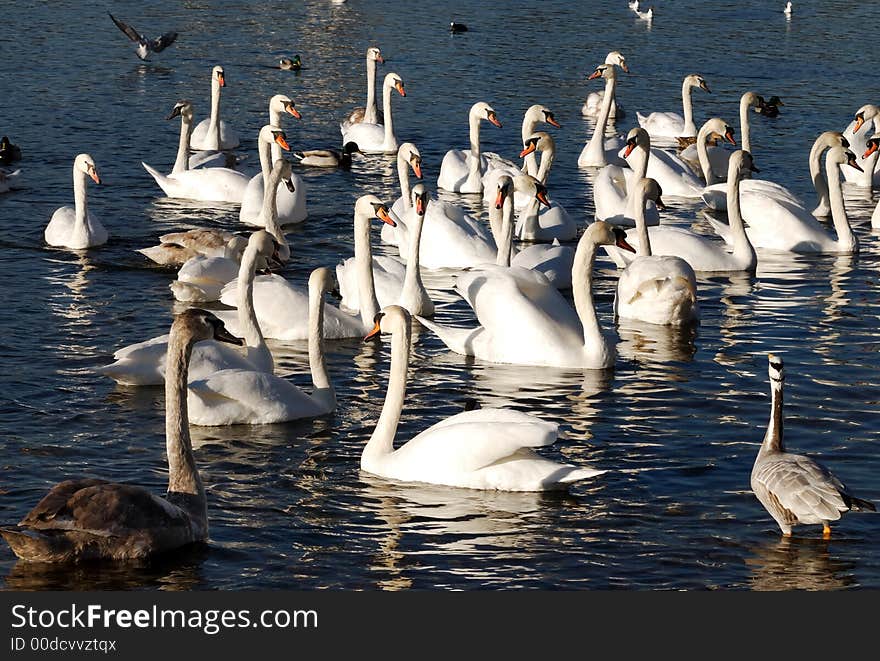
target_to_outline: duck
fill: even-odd
[[[422,282],[419,266],[419,256],[423,224],[428,204],[428,193],[425,185],[419,181],[411,190],[411,209],[408,215],[406,227],[408,251],[406,265],[391,257],[372,257],[373,282],[377,301],[380,308],[393,304],[401,305],[411,313],[431,318],[434,314],[434,305]],[[359,296],[361,276],[357,257],[350,257],[336,267],[336,276],[341,296],[340,309],[355,314],[360,311]]]
[[[220,370],[202,378],[189,381],[187,400],[191,425],[216,426],[239,424],[271,424],[316,417],[333,412],[336,407],[336,396],[327,371],[323,342],[324,298],[334,283],[329,269],[322,267],[311,271],[308,284],[309,363],[313,387],[311,393],[306,393],[288,380],[265,370],[233,368]]]
[[[608,369],[614,365],[615,353],[613,345],[603,333],[594,307],[592,291],[593,267],[598,246],[613,244],[635,252],[627,243],[624,231],[603,221],[595,221],[585,230],[578,242],[572,270],[574,308],[542,274],[518,267],[503,267],[488,265],[458,275],[455,280],[455,289],[473,309],[480,325],[475,328],[456,328],[418,317],[419,322],[437,335],[451,351],[490,362],[578,369]]]
[[[352,164],[352,155],[356,153],[362,153],[356,142],[348,142],[343,145],[342,150],[328,149],[317,149],[291,152],[291,156],[301,165],[313,167],[331,168],[350,169]]]
[[[685,260],[695,272],[756,272],[758,257],[746,231],[744,220],[740,212],[740,184],[746,173],[756,171],[751,154],[742,150],[732,153],[728,166],[727,199],[729,225],[717,224],[717,230],[726,236],[725,242],[732,245],[732,250],[728,251],[724,244],[684,228],[661,224],[647,230],[653,254],[677,256]],[[607,245],[606,251],[618,267],[625,268],[632,260],[631,254]],[[627,230],[626,241],[635,246],[641,246],[641,234],[634,230]],[[707,216],[714,228],[717,223]]]
[[[245,224],[260,227],[265,226],[266,217],[263,213],[265,205],[265,191],[272,188],[270,181],[275,162],[282,159],[282,149],[290,152],[291,148],[285,131],[270,123],[263,126],[258,135],[258,149],[261,171],[248,181],[239,211],[239,221]],[[292,173],[285,180],[285,187],[275,186],[275,219],[280,226],[304,223],[308,216],[307,195],[306,185],[301,177]],[[274,150],[275,146],[279,148],[276,155]]]
[[[188,373],[190,380],[199,379],[222,369],[240,368],[270,372],[274,371],[274,362],[254,313],[252,288],[258,261],[277,262],[277,243],[266,230],[259,230],[250,236],[238,270],[238,276],[242,283],[246,283],[238,292],[236,316],[237,326],[243,338],[244,353],[216,342],[199,342],[194,346]],[[167,359],[170,335],[162,335],[124,347],[114,352],[114,362],[100,368],[99,372],[122,385],[139,387],[162,384],[167,375]]]
[[[779,107],[785,105],[779,96],[773,95],[761,107],[756,109],[756,112],[766,117],[775,118],[780,114]]]
[[[146,163],[141,163],[144,168],[153,178],[167,197],[194,200],[207,202],[242,203],[249,179],[245,174],[233,169],[224,167],[212,167],[197,169],[191,169],[189,154],[192,133],[193,111],[192,104],[187,100],[177,101],[168,118],[180,116],[181,120],[181,130],[176,161],[171,173],[166,176]]]
[[[522,412],[499,408],[484,408],[461,412],[435,424],[395,449],[394,443],[405,400],[411,343],[411,317],[403,307],[389,306],[376,315],[374,327],[365,339],[371,339],[383,332],[391,334],[391,362],[389,382],[381,414],[372,433],[361,454],[360,467],[364,472],[397,481],[426,483],[473,489],[505,491],[539,491],[564,489],[574,482],[598,476],[606,471],[553,461],[540,456],[534,449],[551,445],[558,438],[558,426]]]
[[[363,153],[372,154],[395,154],[399,145],[398,137],[394,134],[392,111],[392,91],[396,90],[401,97],[406,97],[406,93],[403,79],[396,73],[392,72],[386,75],[383,84],[383,124],[364,121],[348,125],[341,125],[342,143],[355,142]]]
[[[771,384],[771,411],[767,429],[755,460],[750,477],[750,486],[758,500],[776,522],[784,537],[790,537],[794,526],[822,524],[824,538],[829,539],[831,535],[830,524],[849,511],[877,511],[874,503],[857,497],[825,466],[807,456],[787,451],[784,439],[783,389],[785,376],[783,358],[771,353],[768,357],[768,372]]]
[[[279,60],[279,67],[281,70],[292,71],[298,71],[302,69],[302,63],[300,55],[295,55],[291,58],[283,57]]]
[[[708,93],[712,93],[704,78],[698,74],[690,74],[684,78],[682,86],[682,101],[684,117],[673,112],[653,112],[647,115],[637,112],[638,124],[647,130],[652,139],[662,139],[673,140],[680,136],[684,137],[697,135],[697,129],[693,119],[693,109],[691,97],[691,90],[696,87]]]
[[[583,117],[598,118],[603,103],[605,92],[604,90],[600,90],[589,93],[582,107],[581,112]],[[616,65],[626,73],[630,72],[624,56],[620,52],[615,50],[608,53],[603,63],[611,65]],[[612,101],[609,113],[609,118],[615,120],[624,118],[626,113],[622,105],[618,103],[616,98]]]
[[[375,91],[376,81],[376,72],[377,64],[383,64],[384,60],[380,48],[375,46],[369,46],[366,51],[367,100],[366,106],[353,109],[342,123],[341,126],[347,129],[354,124],[364,122],[372,124],[383,124],[383,119],[381,111],[377,106]]]
[[[160,266],[181,266],[190,258],[200,255],[207,257],[229,257],[244,251],[247,241],[243,237],[224,230],[214,228],[210,229],[196,228],[189,230],[164,234],[159,237],[160,244],[135,250]]]
[[[190,140],[191,145],[193,149],[214,151],[235,149],[239,146],[240,141],[237,135],[226,122],[220,118],[220,107],[221,89],[227,86],[227,80],[224,68],[219,65],[213,67],[211,81],[212,81],[211,110],[210,117],[197,124],[193,130]]]
[[[482,193],[483,187],[483,174],[488,171],[489,155],[481,153],[480,140],[480,122],[484,120],[499,128],[503,128],[494,109],[488,103],[480,101],[472,105],[469,111],[469,127],[470,149],[465,150],[453,149],[447,151],[442,161],[436,187],[447,191],[461,193]]]
[[[390,217],[387,205],[374,195],[368,194],[358,198],[354,205],[355,241],[354,251],[364,277],[358,281],[360,314],[356,317],[333,306],[325,305],[323,326],[325,339],[342,339],[363,336],[372,326],[372,319],[379,309],[373,280],[372,257],[369,234],[370,221],[374,218],[386,223],[396,222]],[[309,306],[308,292],[277,274],[258,276],[254,282],[254,306],[257,320],[264,337],[284,341],[307,340],[309,335],[308,319],[305,313]],[[220,301],[226,305],[235,306],[239,296],[237,281],[232,281],[222,289]],[[233,332],[240,326],[235,310],[216,310],[217,314]]]
[[[21,160],[22,156],[20,147],[12,143],[8,136],[4,135],[0,140],[0,165],[6,166],[10,165],[14,162]]]
[[[792,1],[788,0],[784,9],[783,10],[784,15],[788,18],[792,17],[793,11]]]
[[[240,345],[242,340],[231,335],[214,315],[204,310],[190,309],[174,317],[169,336],[169,367],[165,376],[165,437],[168,461],[168,489],[163,498],[143,487],[93,478],[69,479],[55,485],[17,525],[0,528],[0,533],[18,558],[29,562],[64,563],[103,560],[121,561],[142,560],[208,540],[207,496],[192,450],[186,401],[188,368],[193,347],[199,341],[210,340]]]
[[[458,34],[463,33],[468,31],[468,25],[458,22],[452,21],[449,27],[450,32],[454,34]]]
[[[86,249],[103,245],[108,241],[108,232],[97,218],[91,215],[88,207],[87,182],[89,178],[96,184],[100,184],[101,180],[93,158],[88,153],[81,153],[74,159],[73,170],[74,206],[63,206],[55,210],[44,232],[44,238],[47,244],[54,247],[62,247],[74,250]]]
[[[158,53],[174,43],[178,37],[178,33],[174,31],[167,32],[153,39],[149,39],[140,34],[135,28],[121,20],[118,19],[108,12],[108,14],[115,25],[133,42],[137,44],[135,52],[139,59],[147,61],[152,53]]]
[[[605,135],[611,107],[615,97],[616,79],[616,69],[614,64],[600,64],[588,78],[589,81],[600,77],[605,80],[605,88],[602,106],[598,115],[595,129],[590,139],[585,145],[578,159],[578,167],[603,167],[608,164],[609,159],[613,162],[620,164],[621,159],[616,155],[622,146],[618,137],[607,139]]]
[[[636,208],[636,229],[639,239],[636,255],[619,274],[614,305],[615,315],[619,318],[639,321],[656,325],[679,326],[699,321],[698,287],[694,270],[688,262],[678,256],[652,253],[648,229],[644,216],[645,200],[652,199],[659,208],[663,207],[661,198],[662,190],[654,179],[644,178],[636,184],[634,193],[638,201]]]

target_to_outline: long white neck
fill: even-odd
[[[171,174],[187,171],[189,167],[190,139],[193,128],[192,113],[181,112],[181,129],[178,150],[176,160]]]
[[[771,452],[781,452],[785,451],[784,440],[783,403],[783,382],[771,379],[771,409],[770,416],[766,432],[758,456]]]
[[[470,157],[469,172],[466,184],[466,190],[482,191],[481,151],[480,142],[480,119],[478,115],[474,113],[469,113],[469,129]]]
[[[637,202],[635,193],[638,182],[642,180],[647,175],[648,160],[650,156],[650,144],[646,145],[638,142],[633,152],[629,157],[630,165],[634,172],[634,176],[630,179],[624,181],[627,188],[627,196],[628,202],[627,217],[634,218],[635,210]]]
[[[375,429],[363,451],[361,459],[361,467],[369,466],[370,462],[390,455],[394,450],[393,444],[403,407],[406,392],[411,336],[411,329],[404,316],[396,317],[391,339],[391,358],[388,388],[382,410]]]
[[[246,353],[248,360],[261,371],[268,372],[274,371],[274,363],[272,355],[267,346],[260,328],[254,308],[253,293],[258,255],[258,249],[254,246],[249,244],[244,252],[238,274],[238,298],[237,302],[238,312],[238,322],[247,348]]]
[[[685,80],[682,86],[682,97],[684,124],[683,137],[690,137],[697,134],[696,126],[693,119],[692,98],[692,87],[689,81]]]
[[[583,327],[584,343],[584,352],[594,357],[591,367],[608,367],[611,356],[611,350],[601,330],[594,305],[592,290],[593,269],[596,253],[596,244],[589,230],[582,235],[577,247],[572,268],[573,295],[576,311]]]
[[[356,213],[354,225],[355,255],[355,271],[357,279],[360,308],[360,316],[365,328],[371,328],[374,318],[379,310],[379,305],[376,297],[372,264],[372,257],[370,237],[370,216]]]
[[[399,180],[401,191],[401,197],[403,201],[404,211],[408,212],[412,208],[411,199],[411,187],[409,173],[409,168],[410,166],[406,159],[398,156],[397,161],[397,167]]]
[[[863,169],[862,177],[862,186],[871,190],[873,183],[873,174],[880,155],[880,149],[871,154],[868,158],[863,160],[860,164]]]
[[[634,219],[639,239],[639,243],[637,256],[651,256],[652,254],[648,229],[645,216],[645,207],[646,201],[643,187],[639,187],[636,191],[636,202]]]
[[[826,155],[826,175],[828,179],[830,204],[833,224],[837,235],[838,248],[843,252],[858,252],[859,248],[857,238],[853,232],[848,220],[844,203],[840,179],[839,164],[833,160],[834,150],[830,150]]]
[[[273,106],[270,101],[269,110],[269,124],[280,129],[282,128],[283,115],[284,113]],[[283,157],[281,146],[274,142],[271,143],[270,156],[270,165],[279,159]]]
[[[879,200],[873,211],[871,221],[871,227],[875,229],[880,228],[880,200]]]
[[[813,216],[824,217],[830,214],[830,203],[829,198],[828,183],[821,165],[821,156],[824,150],[829,148],[828,136],[824,132],[814,143],[810,150],[809,161],[809,166],[811,178],[818,197],[817,207],[812,212]]]
[[[209,126],[207,133],[210,139],[208,143],[209,148],[219,150],[221,146],[220,115],[220,104],[221,88],[218,80],[212,79],[211,111]]]
[[[539,120],[529,113],[525,114],[521,130],[521,136],[523,144],[532,136],[539,122]],[[532,176],[536,176],[538,169],[538,165],[535,151],[525,156],[522,171]]]
[[[551,142],[541,153],[541,157],[540,166],[537,172],[536,177],[541,183],[546,184],[549,174],[550,169],[555,159],[555,148]]]
[[[501,212],[500,225],[497,229],[497,233],[493,231],[495,238],[497,250],[496,264],[500,266],[509,267],[512,256],[513,230],[513,196],[512,194],[505,197]]]
[[[741,97],[740,106],[740,117],[741,139],[742,144],[741,149],[751,153],[750,136],[750,127],[749,110],[751,106],[750,101],[750,95],[746,94]]]
[[[308,338],[309,364],[313,386],[312,398],[322,404],[327,411],[335,410],[336,400],[335,392],[329,378],[324,351],[323,327],[324,311],[324,292],[321,283],[309,281],[309,333]]]
[[[740,170],[732,159],[728,170],[727,189],[727,208],[730,230],[733,243],[732,256],[743,265],[743,270],[753,271],[757,265],[757,254],[746,232],[744,220],[742,216],[740,202]]]
[[[277,191],[281,181],[282,174],[280,169],[273,168],[270,173],[267,184],[264,188],[264,194],[263,203],[259,217],[264,227],[275,239],[279,245],[279,258],[285,262],[290,258],[290,248],[284,232],[278,222],[277,203]]]
[[[268,187],[269,177],[272,170],[272,165],[273,161],[272,156],[272,150],[271,146],[275,144],[273,139],[271,143],[259,138],[258,143],[258,152],[260,163],[262,176],[264,187],[264,192]]]
[[[424,215],[419,215],[412,207],[407,227],[409,244],[404,281],[401,293],[401,301],[405,303],[404,307],[408,308],[411,312],[416,313],[411,307],[416,305],[416,303],[427,298],[427,293],[421,278],[419,263],[420,245],[424,219]],[[421,309],[417,313],[422,314]]]
[[[165,417],[166,447],[169,468],[168,493],[175,496],[173,500],[177,504],[185,506],[190,513],[201,516],[205,526],[207,525],[207,510],[205,493],[192,451],[188,420],[187,397],[187,372],[193,344],[181,333],[172,330],[169,339],[166,362],[165,399],[166,413]]]
[[[73,232],[74,236],[84,234],[87,230],[88,209],[87,192],[87,174],[74,166],[73,171],[74,204],[75,214],[75,219]]]
[[[697,138],[696,144],[699,162],[704,176],[705,181],[707,186],[712,185],[718,182],[718,178],[713,169],[708,154],[708,150],[706,141],[709,131],[705,125],[701,128]]]
[[[367,97],[363,122],[374,124],[378,124],[378,110],[376,100],[375,90],[376,68],[377,68],[376,61],[368,56],[366,63],[367,87]]]
[[[616,78],[612,76],[606,79],[603,101],[597,121],[596,127],[590,141],[587,151],[590,166],[602,167],[607,164],[604,147],[604,140],[607,123],[610,115],[611,106],[614,99],[615,88],[616,84]]]
[[[396,148],[396,138],[393,131],[393,125],[392,112],[391,108],[393,87],[388,85],[383,85],[383,102],[384,124],[384,139],[383,144],[385,149],[389,149]]]

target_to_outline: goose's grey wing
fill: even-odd
[[[133,42],[139,42],[143,40],[143,37],[131,26],[116,18],[108,12],[108,14],[117,27],[130,38]]]
[[[850,510],[849,495],[843,483],[827,469],[808,457],[795,454],[785,454],[778,457],[769,458],[757,466],[752,478],[766,489],[786,512],[792,514],[802,522],[834,521],[840,518],[841,513]]]
[[[170,45],[176,40],[178,33],[171,31],[173,32],[168,32],[155,39],[150,42],[150,49],[155,52],[160,52]]]

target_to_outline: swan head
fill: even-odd
[[[522,174],[513,178],[513,182],[515,190],[535,198],[539,203],[549,207],[550,205],[546,186],[534,177],[527,174]]]
[[[279,128],[270,124],[267,124],[262,127],[259,134],[259,140],[270,144],[273,143],[278,144],[283,150],[290,150],[290,146],[287,140],[285,132]]]
[[[615,245],[624,250],[635,253],[636,251],[626,240],[626,233],[620,228],[601,220],[596,220],[590,225],[586,232],[595,245]]]
[[[318,267],[311,272],[308,282],[309,291],[318,290],[322,295],[332,290],[336,285],[335,279],[331,270],[325,267]]]
[[[90,155],[85,153],[81,153],[75,158],[74,165],[75,169],[88,175],[96,184],[100,184],[101,180],[96,168],[94,161]]]
[[[555,141],[549,133],[541,131],[535,133],[524,142],[524,147],[520,154],[520,159],[525,156],[538,150],[543,151],[555,151]]]
[[[280,246],[278,242],[271,233],[265,230],[259,230],[252,233],[248,241],[248,248],[254,250],[257,256],[264,258],[269,267],[281,268],[284,264],[279,254]]]
[[[876,134],[876,135],[868,139],[866,143],[866,149],[864,153],[862,158],[867,158],[874,153],[880,149],[880,134]]]
[[[400,146],[398,150],[398,161],[407,162],[412,169],[416,177],[420,179],[422,178],[422,158],[418,149],[413,143],[407,142]]]
[[[544,122],[561,129],[561,126],[555,119],[554,113],[548,108],[540,104],[534,104],[529,107],[525,114],[524,119],[525,122],[533,121],[534,122]]]
[[[365,336],[364,341],[377,337],[382,333],[394,333],[396,329],[409,327],[411,323],[411,315],[405,308],[395,305],[391,305],[386,307],[375,315],[374,320],[374,325],[371,331]]]
[[[293,193],[296,189],[292,177],[292,167],[290,162],[286,159],[277,159],[273,165],[273,171],[278,171],[279,175],[289,192]]]
[[[728,166],[728,182],[734,178],[741,179],[746,172],[761,172],[754,164],[753,157],[751,153],[745,150],[737,150],[731,154]]]
[[[170,113],[166,118],[167,121],[180,116],[191,120],[193,116],[193,109],[191,101],[185,99],[177,102],[172,109]]]
[[[378,63],[384,63],[384,59],[379,48],[377,47],[369,47],[366,52],[366,56],[368,60],[374,61]]]
[[[592,80],[601,77],[606,80],[611,80],[616,79],[616,71],[614,65],[602,64],[597,66],[594,72],[588,76],[587,80]]]
[[[657,209],[663,211],[667,209],[666,205],[662,202],[662,189],[660,185],[655,179],[646,177],[639,181],[637,189],[642,196],[643,200],[649,200],[653,201]]]
[[[708,86],[705,80],[701,75],[697,74],[691,74],[685,77],[685,84],[689,87],[697,87],[708,93],[712,93]]]
[[[770,353],[772,354],[768,354],[768,371],[771,381],[780,383],[784,381],[784,365],[783,360],[780,356]]]
[[[647,131],[641,127],[637,127],[632,129],[627,133],[626,146],[624,153],[624,158],[628,158],[634,149],[639,146],[643,146],[650,151],[650,137]]]
[[[399,94],[403,97],[406,97],[406,93],[403,79],[397,74],[392,72],[386,75],[383,83],[384,87],[396,89]]]
[[[427,208],[428,200],[428,192],[426,187],[423,183],[419,182],[411,189],[411,201],[413,208],[418,216],[424,216]]]
[[[240,346],[244,345],[244,340],[233,335],[226,329],[224,323],[212,313],[204,309],[191,308],[175,316],[171,329],[171,336],[183,335],[186,339],[187,346],[191,346],[196,342],[204,340],[214,340]]]
[[[295,103],[288,96],[281,94],[272,96],[269,103],[270,112],[288,113],[297,119],[301,119],[301,114],[295,107]]]
[[[243,236],[236,234],[229,239],[224,248],[224,256],[235,261],[240,263],[242,259],[244,251],[248,245],[248,240]]]
[[[703,138],[704,142],[710,138],[716,137],[722,140],[726,140],[731,144],[736,145],[734,137],[736,131],[721,118],[711,118],[700,128],[700,134]]]
[[[502,128],[502,124],[498,119],[495,111],[487,102],[477,102],[472,106],[469,114],[471,117],[475,117],[480,120],[485,119],[498,128]]]
[[[615,65],[619,66],[625,73],[630,73],[624,56],[620,52],[615,50],[608,53],[605,60],[605,64]]]
[[[224,68],[218,65],[212,68],[212,83],[214,82],[220,87],[226,87],[226,81]]]
[[[387,205],[380,200],[376,195],[368,194],[358,198],[355,204],[355,215],[356,219],[367,219],[376,218],[393,227],[397,227],[395,221],[390,217]]]
[[[510,196],[514,189],[514,180],[508,175],[504,174],[499,177],[496,184],[497,192],[494,205],[496,209],[502,209],[505,200]]]
[[[826,167],[829,165],[834,164],[838,166],[846,164],[855,169],[864,172],[863,168],[859,164],[856,156],[851,150],[841,147],[831,147],[826,156]]]
[[[880,115],[880,107],[872,104],[865,104],[854,114],[855,125],[853,131],[854,134],[858,132],[865,123]]]

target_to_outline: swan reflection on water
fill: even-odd
[[[794,537],[783,537],[775,541],[759,545],[750,549],[752,555],[746,558],[746,563],[751,571],[748,582],[750,588],[757,591],[821,590],[834,590],[848,588],[858,584],[853,573],[855,564],[831,556],[829,540]]]

